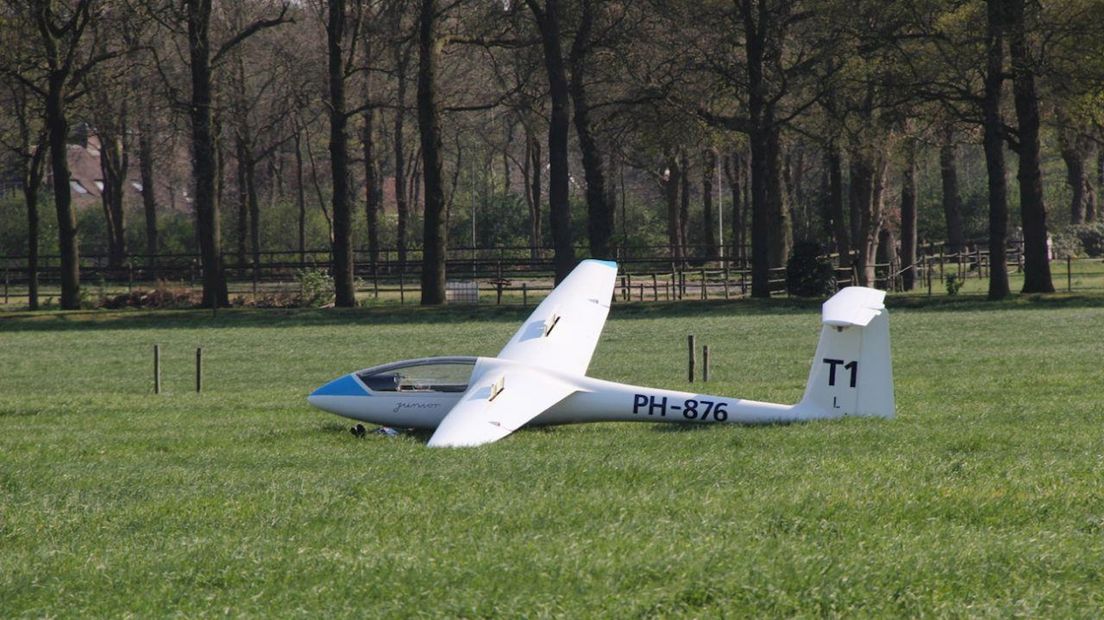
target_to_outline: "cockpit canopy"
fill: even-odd
[[[397,362],[371,368],[356,373],[357,378],[369,389],[374,392],[417,393],[461,393],[466,391],[477,357],[433,357]]]

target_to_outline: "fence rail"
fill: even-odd
[[[674,262],[659,250],[650,255],[639,248],[619,258],[620,272],[615,298],[622,302],[669,301],[691,299],[729,299],[748,295],[751,287],[750,262],[743,256],[711,259],[695,258]],[[528,248],[452,249],[445,264],[450,280],[476,282],[475,298],[482,302],[527,304],[545,295],[553,286],[554,267],[550,251],[542,250],[533,255]],[[166,254],[155,256],[133,255],[124,267],[111,267],[103,256],[83,256],[81,275],[86,286],[98,287],[99,294],[159,286],[181,289],[197,289],[201,286],[198,256],[188,254]],[[978,249],[965,252],[930,252],[908,267],[893,263],[875,265],[875,287],[901,292],[905,273],[914,269],[914,292],[941,295],[949,275],[969,293],[983,292],[990,265],[988,252]],[[329,269],[329,251],[262,252],[258,264],[238,263],[236,255],[224,254],[230,294],[248,301],[300,289],[298,274],[303,269]],[[411,251],[402,260],[395,251],[387,250],[373,263],[364,251],[356,254],[357,292],[365,301],[416,303],[420,296],[420,251]],[[1056,287],[1068,291],[1104,291],[1104,264],[1100,259],[1066,258],[1051,262]],[[26,257],[3,258],[3,304],[26,304]],[[43,296],[55,295],[59,280],[58,256],[41,258],[39,276]],[[786,292],[785,268],[770,269],[769,283],[772,294]],[[836,268],[838,286],[853,284],[859,280],[856,266]],[[1008,271],[1014,276],[1022,271],[1022,255],[1016,247],[1008,249]]]

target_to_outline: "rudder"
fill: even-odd
[[[884,305],[885,292],[863,287],[847,287],[823,304],[822,318],[823,326],[801,407],[812,417],[867,416],[891,418],[895,412],[895,404],[890,347],[888,313]]]

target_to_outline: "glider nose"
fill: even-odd
[[[367,392],[352,373],[338,378],[327,383],[313,391],[307,398],[309,404],[318,408],[328,411],[333,411],[332,405],[341,397],[360,396],[368,396]]]

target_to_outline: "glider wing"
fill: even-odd
[[[611,261],[584,260],[538,306],[498,355],[498,358],[516,361],[525,364],[571,374],[585,374],[608,315],[617,273],[617,264]]]
[[[472,375],[478,377],[440,423],[427,444],[432,447],[460,447],[475,446],[496,441],[508,435],[563,399],[576,392],[577,388],[566,381],[541,370],[490,359],[480,359]]]

